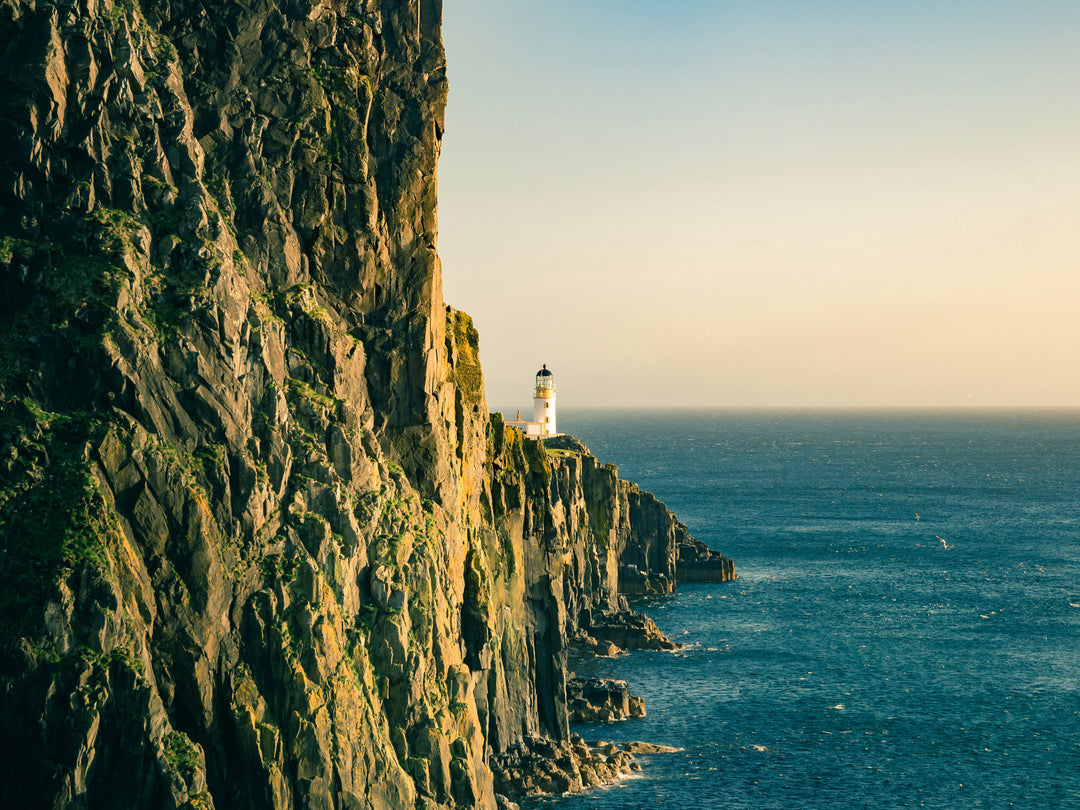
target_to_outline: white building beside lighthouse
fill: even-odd
[[[534,438],[541,438],[557,435],[556,406],[556,386],[552,372],[548,370],[545,364],[536,375],[534,392],[533,415],[533,420],[528,422],[522,419],[520,410],[515,420],[506,420],[506,424],[511,426]]]

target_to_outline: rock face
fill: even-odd
[[[570,748],[566,701],[567,641],[624,607],[621,592],[669,592],[677,576],[681,526],[661,503],[578,449],[555,454],[488,417],[473,323],[443,303],[437,247],[436,170],[447,88],[437,0],[343,2],[236,0],[207,5],[186,0],[0,0],[0,555],[0,805],[7,807],[370,808],[496,806],[491,761],[531,739]]]

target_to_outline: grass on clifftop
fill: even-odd
[[[549,457],[563,458],[574,457],[578,457],[581,455],[579,452],[571,450],[557,448],[545,447],[546,450]]]

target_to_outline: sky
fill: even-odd
[[[439,245],[447,303],[474,316],[490,406],[530,410],[533,376],[543,363],[555,373],[561,406],[880,407],[1080,406],[1080,2],[1066,1],[675,0],[445,0],[443,29],[451,88],[439,172]]]

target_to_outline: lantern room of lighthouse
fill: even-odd
[[[541,434],[557,434],[556,417],[556,389],[553,374],[547,369],[546,365],[536,374],[533,422],[541,425]]]

